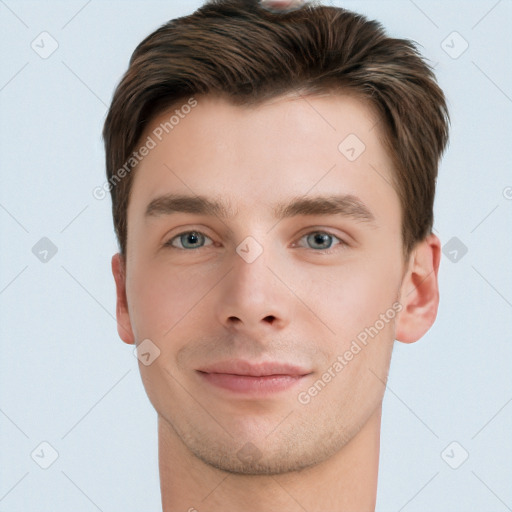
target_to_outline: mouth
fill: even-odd
[[[290,389],[295,386],[304,378],[312,372],[302,367],[275,362],[252,363],[242,360],[231,360],[210,365],[196,370],[202,380],[212,386],[235,393],[248,395],[263,396]]]

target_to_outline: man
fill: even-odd
[[[448,140],[448,115],[445,99],[432,72],[410,41],[387,37],[380,24],[340,8],[274,2],[263,4],[248,0],[218,0],[207,3],[194,14],[164,24],[138,46],[115,93],[104,127],[108,181],[120,251],[111,258],[116,285],[118,332],[124,342],[136,345],[143,384],[158,415],[160,477],[163,511],[371,511],[375,509],[382,401],[394,340],[409,343],[420,339],[435,321],[439,299],[437,278],[441,242],[432,234],[434,193],[438,164]]]

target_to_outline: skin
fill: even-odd
[[[432,234],[416,245],[407,261],[402,258],[401,211],[398,195],[390,183],[393,170],[381,140],[373,110],[354,96],[338,94],[299,96],[289,94],[253,108],[235,106],[219,96],[195,96],[199,104],[142,160],[135,172],[128,210],[128,246],[126,262],[118,252],[111,260],[116,285],[118,333],[124,342],[133,344],[149,338],[161,353],[150,365],[138,364],[148,397],[158,413],[160,479],[164,512],[185,511],[371,511],[375,509],[382,401],[394,340],[410,343],[420,338],[434,322],[439,300],[437,275],[441,242]],[[298,386],[262,398],[234,394],[206,383],[195,371],[203,365],[231,358],[292,363],[310,370]],[[335,193],[356,195],[374,215],[373,223],[335,214],[274,219],[272,206],[297,198]],[[237,214],[231,218],[182,212],[145,218],[146,205],[164,192],[223,198]],[[352,340],[398,302],[402,309],[306,404],[299,402],[298,393],[309,389],[350,348]],[[337,147],[351,133],[365,143],[365,150],[355,161],[349,161]],[[250,235],[264,251],[250,264],[235,249]],[[152,121],[141,140],[170,115],[167,111]],[[207,238],[192,239],[176,235],[197,230]],[[318,232],[332,234],[324,243],[313,236]],[[253,457],[240,457],[248,450]],[[163,245],[170,240],[176,247]]]

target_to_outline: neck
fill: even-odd
[[[166,421],[158,416],[159,466],[163,512],[233,512],[241,510],[248,512],[267,512],[274,509],[283,512],[323,511],[328,510],[338,512],[371,512],[375,511],[380,442],[381,407],[379,407],[362,428],[342,449],[320,464],[299,471],[277,475],[241,475],[224,472],[203,462],[189,451]]]

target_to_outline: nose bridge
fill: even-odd
[[[234,259],[234,267],[231,278],[232,280],[231,286],[234,294],[241,303],[247,302],[255,305],[264,303],[269,301],[275,289],[275,285],[273,276],[268,267],[268,261],[272,259],[269,248],[266,247],[251,236],[249,236],[237,246],[236,251],[237,255]]]

